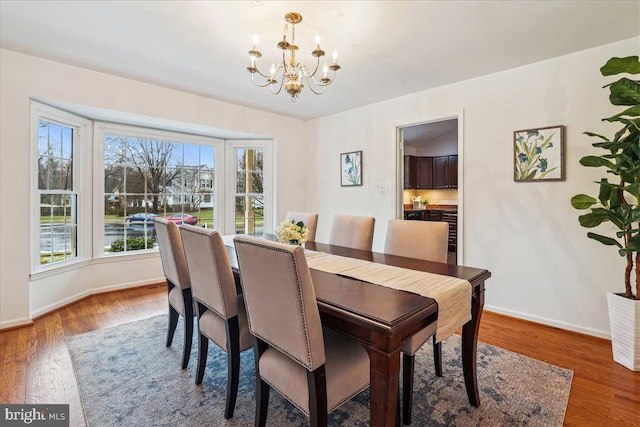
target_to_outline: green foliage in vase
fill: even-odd
[[[598,138],[602,141],[591,144],[595,147],[604,150],[604,154],[584,156],[580,161],[582,166],[603,168],[607,175],[596,182],[599,186],[598,196],[594,197],[584,194],[579,194],[570,199],[573,208],[590,211],[578,217],[580,224],[587,228],[594,228],[605,222],[613,223],[617,229],[615,235],[609,236],[588,232],[587,236],[605,245],[616,247],[620,256],[626,257],[627,262],[625,273],[625,297],[633,299],[640,299],[640,116],[640,81],[623,77],[608,85],[610,92],[610,102],[614,105],[627,107],[624,111],[604,120],[621,125],[612,139],[590,132],[584,132],[589,136]],[[640,74],[640,63],[638,55],[624,58],[612,58],[600,69],[603,76],[610,76],[623,73],[632,74]],[[631,284],[631,274],[634,268],[634,257],[636,278],[635,283],[635,296]]]

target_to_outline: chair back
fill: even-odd
[[[309,229],[308,241],[315,242],[316,233],[318,218],[318,213],[294,212],[287,212],[286,219],[298,221],[302,221]]]
[[[234,240],[241,276],[241,280],[250,332],[254,335],[301,365],[311,371],[325,363],[325,353],[322,328],[311,276],[302,247],[237,235]]]
[[[385,243],[384,252],[387,254],[413,258],[443,263],[447,263],[449,225],[445,222],[403,220],[389,219]]]
[[[345,215],[335,215],[332,226],[329,240],[329,244],[357,249],[370,251],[372,247],[375,221],[374,217],[353,216]]]
[[[190,288],[191,285],[189,273],[183,246],[178,226],[174,223],[161,218],[155,217],[154,223],[160,255],[165,276],[171,282],[182,289]]]
[[[215,312],[224,319],[232,318],[238,314],[238,301],[234,278],[227,252],[220,234],[214,230],[188,225],[181,225],[180,230],[190,276],[193,298],[200,302]]]

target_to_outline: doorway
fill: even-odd
[[[460,120],[458,116],[398,127],[398,147],[400,171],[398,175],[400,193],[398,210],[404,220],[442,221],[449,223],[449,263],[462,263],[462,205],[462,166],[461,150],[462,144]]]

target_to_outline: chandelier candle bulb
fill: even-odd
[[[316,63],[311,66],[302,62],[298,62],[296,58],[296,52],[299,48],[295,43],[295,25],[302,21],[302,16],[295,12],[286,13],[282,40],[277,43],[277,47],[282,50],[282,61],[272,66],[268,75],[263,73],[258,67],[256,60],[263,55],[257,50],[258,36],[254,36],[252,48],[249,52],[251,60],[248,70],[251,74],[251,81],[258,87],[270,86],[271,94],[278,95],[284,87],[286,92],[290,95],[291,101],[295,102],[304,87],[308,88],[311,92],[318,95],[323,94],[327,86],[333,82],[336,71],[341,68],[337,63],[337,51],[334,51],[332,64],[327,66],[326,61],[322,69],[322,77],[320,78],[319,68],[320,58],[326,54],[320,47],[320,35],[315,36],[315,48],[310,54],[316,59]],[[256,79],[256,74],[265,78],[264,84]],[[291,30],[289,42],[286,40],[289,29]],[[281,76],[280,82],[276,79],[276,74]],[[331,70],[332,75],[328,76]]]

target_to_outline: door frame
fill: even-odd
[[[456,256],[458,265],[464,264],[464,180],[464,110],[455,113],[433,116],[428,118],[420,117],[413,120],[405,120],[395,126],[396,151],[395,214],[397,219],[403,219],[404,189],[404,146],[403,129],[408,127],[420,125],[426,125],[442,121],[456,119],[458,130],[458,192],[457,203],[458,201]]]

